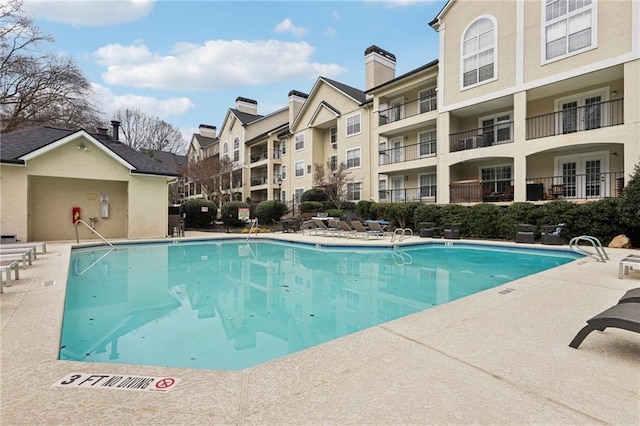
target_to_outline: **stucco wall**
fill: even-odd
[[[166,237],[168,226],[167,187],[166,180],[160,179],[156,177],[146,176],[137,176],[133,175],[129,184],[129,207],[128,238],[132,239],[141,238],[159,238]]]
[[[2,165],[0,168],[0,232],[4,235],[16,235],[19,240],[24,241],[28,239],[28,230],[27,207],[28,203],[27,194],[28,181],[26,168],[22,166]]]

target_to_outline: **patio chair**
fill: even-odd
[[[561,233],[563,229],[566,225],[565,223],[561,223],[556,225],[546,225],[541,227],[541,243],[548,245],[562,245],[563,241],[562,240]]]
[[[336,222],[340,229],[339,236],[343,236],[352,238],[356,238],[358,237],[356,229],[352,228],[346,221],[341,220]]]
[[[640,303],[630,302],[625,303],[620,303],[587,320],[587,325],[581,329],[569,344],[570,347],[577,349],[582,342],[592,331],[596,330],[603,331],[607,328],[616,328],[640,333]]]
[[[385,235],[385,231],[379,222],[373,221],[369,221],[368,224],[370,230],[379,232]]]
[[[361,236],[366,239],[372,236],[380,238],[384,238],[384,231],[379,231],[370,229],[370,230],[365,229],[362,223],[358,221],[352,221],[351,224],[358,234],[355,234]]]
[[[634,288],[627,291],[620,299],[618,303],[640,303],[640,287],[636,288]]]

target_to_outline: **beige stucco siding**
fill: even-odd
[[[131,239],[152,237],[163,237],[167,235],[168,226],[167,189],[166,178],[165,180],[150,176],[137,176],[133,175],[129,185],[129,208],[128,235]]]
[[[27,214],[28,198],[28,179],[27,170],[24,166],[2,165],[0,169],[0,230],[3,235],[16,235],[19,240],[24,241],[28,238],[27,232],[28,226]]]
[[[443,19],[446,27],[444,38],[445,58],[446,64],[440,63],[440,69],[443,73],[445,106],[468,100],[469,98],[486,95],[513,87],[516,82],[516,66],[515,62],[516,54],[516,1],[459,1],[454,3]],[[471,23],[481,17],[490,17],[495,18],[497,35],[497,49],[494,53],[497,66],[495,70],[497,79],[465,90],[461,90],[461,54],[462,38],[465,31]]]
[[[31,232],[30,239],[47,241],[54,240],[76,240],[75,227],[72,220],[72,208],[78,206],[81,210],[81,219],[88,224],[92,224],[90,218],[97,218],[95,230],[108,239],[126,237],[125,225],[127,182],[87,179],[64,178],[39,176],[29,176],[29,225]],[[84,226],[78,225],[79,239],[85,240],[99,238]],[[101,217],[101,197],[103,193],[108,195],[108,203],[109,207],[108,218]]]

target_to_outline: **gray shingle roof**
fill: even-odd
[[[251,122],[260,118],[262,118],[262,115],[251,114],[240,111],[237,109],[230,109],[230,110],[240,121],[243,125]]]
[[[162,164],[177,173],[180,173],[181,169],[187,166],[187,158],[186,156],[164,151],[154,150],[148,153],[147,153],[149,157]]]
[[[32,128],[24,129],[0,135],[0,163],[24,163],[21,157],[38,150],[80,131],[41,126]],[[131,173],[151,174],[167,176],[180,176],[177,172],[122,143],[112,140],[107,136],[88,133],[99,143],[134,167]]]
[[[366,94],[362,91],[351,86],[329,79],[325,77],[320,77],[329,84],[335,87],[349,96],[353,98],[362,104],[364,104],[367,100]]]
[[[199,134],[193,134],[193,137],[198,141],[199,145],[203,148],[218,142],[220,138],[214,138],[203,136]]]

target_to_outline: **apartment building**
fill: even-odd
[[[221,154],[232,156],[244,173],[238,191],[255,201],[275,198],[290,201],[313,187],[313,165],[329,163],[329,169],[344,161],[349,172],[348,198],[353,201],[366,200],[385,202],[461,203],[565,200],[580,201],[619,196],[640,157],[640,2],[603,0],[472,1],[450,0],[429,24],[439,35],[439,57],[396,77],[394,54],[374,45],[364,51],[366,86],[363,90],[320,76],[308,95],[295,91],[289,93],[289,107],[264,117],[257,114],[257,102],[238,97],[236,110],[230,109],[220,134]]]

